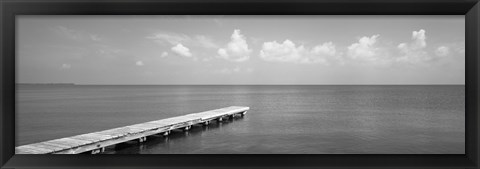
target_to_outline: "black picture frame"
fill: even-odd
[[[1,57],[0,61],[1,69],[0,100],[1,104],[0,123],[0,168],[154,168],[299,168],[303,167],[322,168],[360,168],[409,167],[424,168],[428,167],[439,168],[478,168],[480,159],[478,141],[479,127],[479,97],[479,43],[480,37],[479,26],[480,5],[477,0],[274,0],[135,0],[1,0],[0,4],[1,18]],[[466,96],[466,140],[465,155],[356,155],[300,155],[262,154],[248,155],[242,154],[220,155],[14,155],[15,137],[15,20],[16,15],[465,15],[466,25],[466,80],[465,84]]]

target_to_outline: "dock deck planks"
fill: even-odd
[[[209,121],[239,114],[245,114],[249,109],[249,107],[232,106],[219,109],[190,114],[137,124],[96,132],[84,134],[37,143],[19,146],[15,148],[16,154],[76,154],[89,151],[96,152],[101,149],[103,151],[104,147],[121,143],[137,139],[144,141],[146,136],[153,135],[180,128],[188,128],[195,124],[208,123]]]

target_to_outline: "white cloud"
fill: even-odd
[[[302,62],[307,63],[321,63],[328,64],[332,62],[337,62],[341,60],[341,57],[338,56],[335,45],[331,42],[327,42],[320,45],[315,46],[310,52],[310,53],[306,55],[307,57],[303,59],[302,58]]]
[[[449,47],[443,46],[438,47],[435,51],[435,54],[438,56],[443,57],[449,55],[450,51]]]
[[[138,66],[144,66],[144,65],[143,61],[137,61],[136,64]]]
[[[310,50],[306,48],[302,45],[298,46],[293,42],[287,38],[283,43],[279,43],[275,41],[269,42],[264,43],[260,52],[260,56],[263,60],[268,61],[284,62],[305,63],[322,63],[327,64],[336,61],[340,59],[337,54],[335,46],[332,42],[328,42],[318,45],[314,47]]]
[[[61,65],[61,69],[70,69],[71,67],[71,65],[66,63],[65,63]]]
[[[163,58],[164,57],[168,56],[168,52],[161,52],[163,53],[159,56]]]
[[[214,40],[209,37],[202,35],[195,35],[194,38],[184,34],[170,33],[163,32],[159,32],[147,37],[147,39],[151,39],[156,42],[163,45],[166,41],[169,45],[175,45],[181,43],[186,45],[204,47],[204,48],[217,49],[218,45],[214,42]]]
[[[190,52],[189,48],[188,48],[184,46],[180,43],[170,49],[172,50],[172,51],[180,55],[187,57],[192,57],[192,53]]]
[[[367,61],[376,61],[380,59],[379,56],[379,52],[380,48],[376,46],[377,40],[380,35],[377,34],[370,37],[365,36],[359,39],[360,40],[356,43],[351,44],[348,48],[347,54],[350,58],[355,59],[359,59]]]
[[[422,29],[421,30],[412,32],[412,42],[408,44],[406,43],[402,43],[398,45],[398,48],[403,51],[406,52],[414,50],[419,50],[424,48],[427,46],[426,39],[426,34],[425,36],[426,31]]]
[[[289,62],[295,62],[300,60],[301,59],[301,55],[305,52],[305,48],[302,45],[298,47],[291,41],[287,39],[283,43],[279,43],[275,41],[269,42],[264,42],[262,48],[260,52],[260,57],[265,60],[268,61]]]
[[[426,39],[425,30],[421,29],[421,30],[412,32],[412,42],[408,43],[400,43],[397,47],[402,55],[396,59],[396,61],[403,62],[414,63],[418,63],[426,61],[432,60],[433,58],[429,56],[427,52],[423,50],[427,46]]]
[[[413,44],[410,46],[414,49],[418,49],[425,48],[427,46],[426,41],[425,30],[422,29],[418,31],[413,31],[412,35],[412,39],[414,40]]]
[[[332,56],[336,54],[335,44],[334,46],[332,42],[330,42],[323,43],[325,44],[315,46],[312,50],[313,55],[314,54],[327,55]]]
[[[218,52],[219,57],[230,61],[239,62],[245,61],[249,59],[251,51],[252,50],[248,48],[248,45],[244,36],[245,35],[240,34],[240,30],[237,29],[236,28],[231,36],[231,41],[228,43],[226,48],[222,48],[218,49],[217,54]]]

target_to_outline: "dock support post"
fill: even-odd
[[[191,128],[190,124],[188,127],[187,125],[184,129],[184,131],[186,131],[190,129]]]
[[[221,116],[218,120],[219,122],[223,121],[223,118]]]
[[[170,133],[170,131],[167,131],[163,133],[163,136],[168,136]]]
[[[91,154],[98,154],[104,152],[105,152],[105,147],[102,147],[102,148],[91,150]]]
[[[139,139],[139,143],[145,142],[146,141],[146,137],[140,137]]]

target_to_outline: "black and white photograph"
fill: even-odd
[[[16,19],[16,30],[15,154],[465,154],[465,15],[202,15],[18,15]]]

